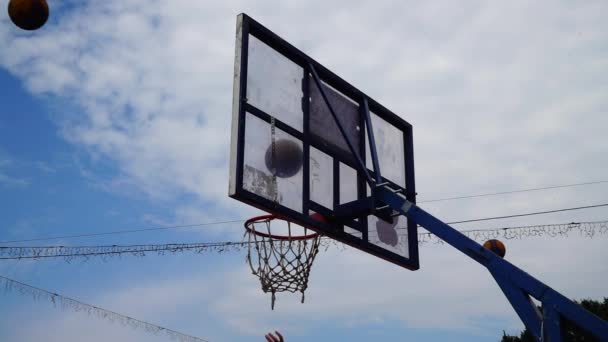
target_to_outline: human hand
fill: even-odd
[[[271,333],[266,334],[265,337],[267,342],[284,342],[284,338],[283,337],[278,331],[275,331],[275,332],[277,336],[276,336]]]

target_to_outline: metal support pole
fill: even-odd
[[[378,158],[375,140],[371,118],[367,98],[363,98],[363,110],[366,127],[369,142],[370,146],[371,158],[373,164],[376,182],[378,184],[382,183],[381,173]]]
[[[562,339],[561,322],[561,318],[558,311],[551,307],[543,307],[543,314],[545,325],[544,323],[543,336],[549,341],[561,341]]]
[[[543,319],[542,315],[527,293],[521,289],[513,285],[501,274],[492,273],[496,281],[518,315],[531,334],[538,340],[542,341],[543,331]]]
[[[525,325],[538,341],[547,342],[561,342],[561,319],[565,318],[592,334],[603,341],[608,341],[608,323],[573,302],[556,291],[461,233],[407,200],[405,196],[392,190],[387,185],[375,187],[374,191],[377,199],[387,204],[394,210],[412,219],[417,223],[444,241],[486,267],[494,277],[498,284]],[[530,296],[542,302],[543,308],[543,314],[541,318],[534,304],[530,300]]]

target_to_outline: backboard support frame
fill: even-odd
[[[595,336],[601,340],[608,341],[608,323],[535,278],[452,227],[420,208],[386,185],[381,185],[374,189],[378,199],[388,205],[400,214],[413,218],[416,222],[440,239],[487,268],[532,336],[539,342],[560,342],[564,339],[562,328],[562,320],[567,319]],[[542,303],[542,311],[537,309],[531,298],[535,298]]]
[[[376,106],[387,111],[389,119],[399,118],[307,56],[246,15],[242,14],[238,17],[237,58],[241,58],[241,63],[235,65],[235,76],[240,81],[235,83],[235,97],[233,109],[233,134],[244,134],[245,127],[244,110],[255,112],[256,108],[249,105],[243,95],[246,88],[245,77],[240,77],[242,72],[247,72],[246,60],[248,37],[251,32],[257,32],[256,37],[278,50],[285,56],[298,60],[304,71],[303,80],[304,98],[308,98],[308,75],[312,74],[335,121],[355,158],[354,165],[349,165],[358,171],[358,200],[347,203],[341,206],[334,195],[334,207],[337,212],[343,211],[343,219],[358,214],[362,217],[368,213],[393,216],[401,215],[408,218],[408,227],[410,250],[416,252],[409,259],[394,255],[372,245],[362,247],[360,240],[346,234],[341,234],[336,225],[313,220],[285,207],[277,207],[276,203],[243,189],[236,180],[242,179],[243,144],[232,144],[231,167],[236,173],[236,179],[231,175],[230,196],[249,203],[264,210],[275,208],[277,213],[286,212],[287,217],[301,217],[300,223],[310,227],[317,231],[406,268],[415,269],[419,268],[416,227],[416,222],[447,243],[487,268],[523,322],[537,341],[561,342],[563,338],[562,320],[567,319],[601,339],[608,340],[608,323],[589,312],[538,280],[415,205],[415,190],[413,180],[413,148],[411,130],[409,123],[409,143],[404,145],[407,158],[411,158],[407,166],[411,169],[406,173],[407,185],[405,190],[381,178],[374,135],[369,114],[369,108]],[[365,157],[365,146],[357,154],[325,94],[320,83],[321,78],[331,86],[347,94],[351,98],[362,99],[359,107],[363,112],[359,117],[361,127],[369,127],[368,136],[374,172],[369,173],[359,156]],[[303,172],[307,180],[310,171],[309,156],[311,143],[309,133],[307,104],[304,100],[304,118],[303,133],[291,130],[290,134],[299,135],[304,144],[304,159]],[[334,179],[339,179],[337,163],[345,161],[333,158]],[[304,207],[325,215],[322,208],[304,203]],[[309,182],[304,182],[304,197],[310,196]],[[537,310],[532,297],[542,302],[542,310]],[[255,115],[268,121],[268,114],[261,112]],[[363,240],[367,242],[367,229],[361,229]],[[290,127],[279,122],[279,128],[289,131]],[[371,189],[369,197],[365,190],[366,183]],[[322,76],[316,75],[318,67]],[[334,194],[338,182],[334,182]],[[366,134],[361,130],[360,135]]]

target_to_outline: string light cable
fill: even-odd
[[[112,322],[118,322],[122,325],[141,330],[155,335],[164,334],[172,340],[176,340],[180,342],[207,342],[209,341],[193,336],[189,335],[167,328],[150,323],[102,308],[65,296],[49,291],[0,275],[0,283],[6,292],[14,292],[32,297],[36,301],[43,299],[52,303],[54,307],[64,310],[70,309],[76,312],[83,312],[96,318],[103,319]]]
[[[151,254],[161,256],[189,252],[199,254],[211,252],[220,253],[239,251],[246,249],[248,245],[248,241],[230,242],[210,242],[188,243],[122,245],[96,246],[31,246],[27,247],[15,246],[0,247],[0,260],[18,260],[27,259],[38,260],[52,258],[63,258],[68,262],[77,259],[88,259],[94,257],[100,257],[105,260],[109,258],[123,255],[144,257]],[[574,235],[587,238],[592,238],[608,236],[608,220],[604,221],[578,222],[510,227],[487,229],[462,230],[461,233],[478,242],[484,242],[490,239],[501,239],[508,240],[541,237],[570,237]],[[442,240],[430,232],[419,232],[418,237],[419,244],[423,245],[431,243],[442,244]],[[343,243],[323,236],[321,243],[324,248],[335,247],[344,248]]]

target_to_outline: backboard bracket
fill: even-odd
[[[366,198],[345,203],[334,209],[335,216],[338,220],[347,218],[348,219],[352,219],[364,215],[373,215],[389,223],[393,224],[393,210],[388,206],[375,200],[373,195]],[[377,205],[381,203],[381,207]]]

